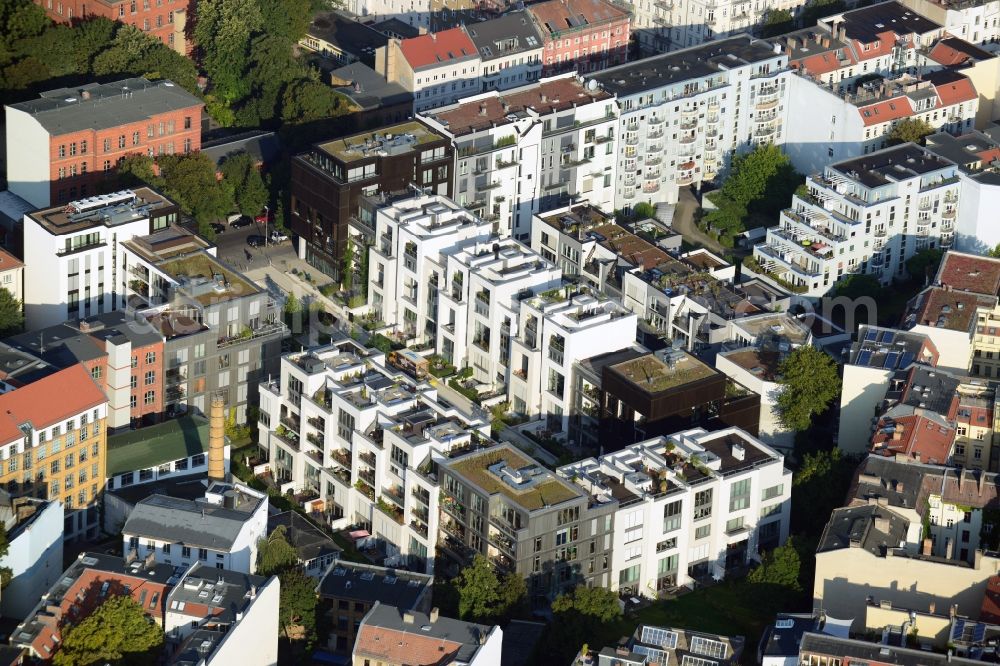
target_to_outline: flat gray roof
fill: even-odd
[[[167,80],[152,82],[144,78],[129,78],[105,84],[93,83],[77,87],[55,89],[41,93],[39,98],[11,105],[11,108],[30,114],[52,135],[61,135],[88,129],[100,130],[143,121],[154,115],[193,107],[192,113],[200,113],[202,101],[171,81]]]

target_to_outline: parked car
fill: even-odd
[[[281,232],[277,230],[272,230],[269,237],[271,243],[279,243],[288,240],[288,236]]]
[[[247,244],[251,247],[262,247],[265,243],[265,237],[261,235],[254,234],[247,237]]]
[[[225,225],[218,223],[211,223],[210,226],[216,234],[223,234],[226,229]]]
[[[236,220],[231,222],[230,225],[231,227],[236,229],[249,227],[252,223],[252,219],[247,216],[242,216]]]

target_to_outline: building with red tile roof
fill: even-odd
[[[879,419],[871,444],[871,452],[876,455],[906,459],[933,464],[948,464],[956,433],[956,427],[939,415],[903,406],[903,410],[891,410]]]
[[[1000,295],[1000,258],[965,253],[953,251],[945,254],[942,258],[934,281],[937,285],[955,290],[990,296]]]
[[[526,7],[542,33],[544,43],[542,76],[547,76],[557,72],[573,70],[582,73],[600,70],[626,62],[631,20],[628,12],[606,0],[547,0]]]
[[[105,472],[107,399],[89,372],[81,365],[77,364],[0,395],[0,457],[2,468],[0,483],[15,496],[33,494],[62,500],[66,513],[66,538],[73,539],[85,533],[95,535],[98,529],[96,512],[86,510],[98,501],[104,488]],[[51,456],[54,464],[45,466],[38,463]]]
[[[989,578],[980,611],[979,618],[981,621],[988,622],[995,624],[1000,624],[1000,575],[996,575]]]
[[[503,631],[499,627],[475,624],[440,616],[436,608],[428,614],[415,611],[401,611],[395,607],[376,603],[360,624],[352,656],[354,663],[377,661],[385,666],[437,666],[441,664],[461,664],[469,666],[490,666],[500,663]]]
[[[391,83],[397,83],[414,94],[414,109],[418,111],[450,104],[481,90],[480,76],[482,63],[478,50],[464,27],[457,27],[435,33],[430,33],[406,39],[393,39],[384,47],[377,49],[375,69]]]

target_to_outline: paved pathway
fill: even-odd
[[[694,222],[694,216],[699,206],[697,199],[689,187],[679,189],[679,200],[676,206],[673,219],[673,229],[682,235],[684,240],[696,246],[703,247],[715,253],[725,252],[717,241],[707,235],[698,228]]]

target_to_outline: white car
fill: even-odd
[[[275,243],[279,243],[288,240],[288,236],[276,230],[272,230],[269,238],[270,242]]]

